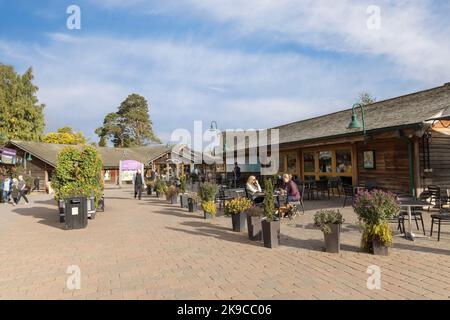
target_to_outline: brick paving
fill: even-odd
[[[356,218],[351,208],[341,209],[346,219],[342,232],[342,253],[335,255],[322,252],[323,234],[312,227],[312,217],[317,209],[327,207],[342,207],[342,199],[306,202],[307,213],[292,221],[283,221],[281,245],[278,249],[265,249],[260,242],[248,241],[246,234],[232,233],[230,218],[220,216],[211,221],[202,220],[202,212],[190,213],[176,205],[171,205],[164,200],[146,196],[140,201],[134,200],[130,189],[106,189],[106,213],[98,213],[95,220],[89,220],[88,229],[65,231],[59,221],[55,201],[46,195],[32,195],[32,204],[13,207],[0,204],[0,299],[450,299],[450,227],[445,227],[441,242],[437,242],[436,237],[411,242],[399,237],[394,237],[395,245],[388,257],[378,257],[359,252],[360,233],[356,223]],[[380,266],[382,274],[381,290],[367,289],[367,268],[372,265]],[[66,286],[69,265],[78,265],[81,271],[81,290],[69,290]],[[429,213],[425,212],[426,226],[429,232]]]

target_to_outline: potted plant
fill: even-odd
[[[188,201],[187,199],[189,213],[190,212],[194,212],[198,207],[198,204],[201,203],[201,199],[200,198],[196,192],[191,192],[187,194]]]
[[[388,255],[388,249],[392,244],[392,233],[389,227],[388,220],[400,213],[400,207],[395,195],[389,192],[385,192],[380,190],[375,190],[370,192],[366,191],[359,192],[356,197],[353,206],[358,218],[364,229],[363,232],[361,246],[366,251],[378,255]]]
[[[205,219],[209,219],[215,216],[216,212],[216,208],[215,199],[217,192],[218,189],[216,185],[208,182],[201,184],[199,191],[199,196],[201,200],[201,205],[204,212],[204,215]]]
[[[158,178],[155,183],[155,189],[156,195],[158,198],[163,194],[164,194],[167,188],[167,186],[162,180]]]
[[[259,206],[253,206],[246,211],[247,219],[247,223],[248,233],[249,239],[254,241],[263,239],[262,238],[262,234],[261,217],[262,219],[264,213],[263,209]]]
[[[177,203],[177,201],[178,189],[173,185],[169,186],[168,186],[165,192],[166,198],[167,200],[171,202],[171,204]]]
[[[231,215],[232,221],[232,227],[234,232],[241,232],[245,229],[246,215],[246,210],[252,206],[252,200],[245,198],[236,198],[226,202],[225,207],[225,215]]]
[[[265,181],[265,198],[263,203],[263,207],[264,217],[261,222],[262,226],[262,232],[263,236],[264,246],[268,248],[273,248],[278,247],[280,238],[280,220],[275,217],[276,208],[275,210],[275,202],[273,194],[273,186],[271,180],[267,179]]]
[[[188,195],[186,192],[186,183],[187,179],[186,176],[182,176],[181,178],[180,176],[180,184],[179,188],[180,194],[180,204],[181,208],[188,207]]]
[[[324,234],[326,252],[333,253],[340,253],[340,229],[341,225],[344,221],[343,217],[339,210],[320,210],[315,214],[314,219],[314,223],[315,227],[319,228]]]

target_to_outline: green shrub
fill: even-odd
[[[57,200],[66,198],[70,196],[94,196],[96,205],[102,196],[104,187],[101,172],[103,166],[101,157],[97,150],[91,146],[84,146],[81,150],[75,147],[66,147],[58,154],[56,167],[54,175],[52,179],[52,187],[55,191]]]
[[[265,198],[263,203],[264,213],[265,218],[266,217],[267,221],[274,221],[275,205],[274,201],[275,202],[273,194],[273,185],[271,180],[269,179],[265,179]]]
[[[165,193],[167,199],[170,200],[172,197],[177,196],[178,192],[177,188],[175,186],[171,185],[172,186],[167,187]]]
[[[373,250],[373,241],[376,241],[383,245],[389,246],[392,245],[392,234],[387,221],[400,213],[400,207],[395,195],[391,193],[387,193],[380,190],[375,190],[370,192],[367,191],[361,192],[357,195],[353,205],[353,207],[358,216],[359,221],[364,225],[364,229],[361,244],[362,248],[369,252]]]
[[[319,228],[324,233],[328,234],[331,232],[330,225],[335,224],[341,224],[346,220],[344,220],[342,215],[339,210],[319,210],[314,216],[314,223],[315,227]]]
[[[185,176],[181,176],[180,179],[180,191],[181,193],[185,193],[186,191],[186,187],[187,177]]]
[[[202,202],[213,201],[215,200],[215,197],[217,193],[218,189],[217,185],[214,184],[209,182],[207,182],[202,184],[201,185],[199,191],[199,195]]]
[[[155,183],[155,191],[159,194],[163,194],[165,193],[167,189],[167,185],[159,178],[158,177]]]

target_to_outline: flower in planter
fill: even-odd
[[[172,185],[172,186],[167,187],[166,191],[165,192],[166,198],[169,200],[173,198],[171,197],[177,196],[178,192],[177,188],[176,187]]]
[[[229,215],[232,214],[239,214],[243,212],[252,207],[252,201],[246,198],[236,198],[226,202],[225,207],[225,214]]]
[[[215,216],[216,212],[216,205],[214,201],[205,201],[207,202],[202,202],[201,206],[204,212],[208,213],[213,216]]]
[[[201,200],[199,196],[198,193],[194,192],[189,192],[188,194],[188,198],[192,199],[193,204],[198,204],[202,201]]]
[[[366,191],[358,193],[354,202],[353,207],[358,216],[360,222],[364,228],[361,247],[369,252],[373,252],[373,243],[374,241],[383,246],[392,246],[392,233],[389,227],[388,220],[400,213],[400,207],[395,195],[389,192],[385,192],[380,190],[375,190],[370,192]]]
[[[341,224],[345,221],[342,215],[339,210],[319,210],[314,216],[314,225],[326,234],[332,233],[331,232],[330,224],[331,225],[336,224],[340,225]]]

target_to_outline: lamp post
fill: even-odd
[[[366,135],[365,115],[364,105],[359,103],[357,103],[353,105],[352,110],[351,122],[349,124],[347,128],[350,129],[363,129],[363,133],[365,137]],[[361,110],[362,126],[358,119],[357,113],[356,112],[356,108],[360,108]]]

